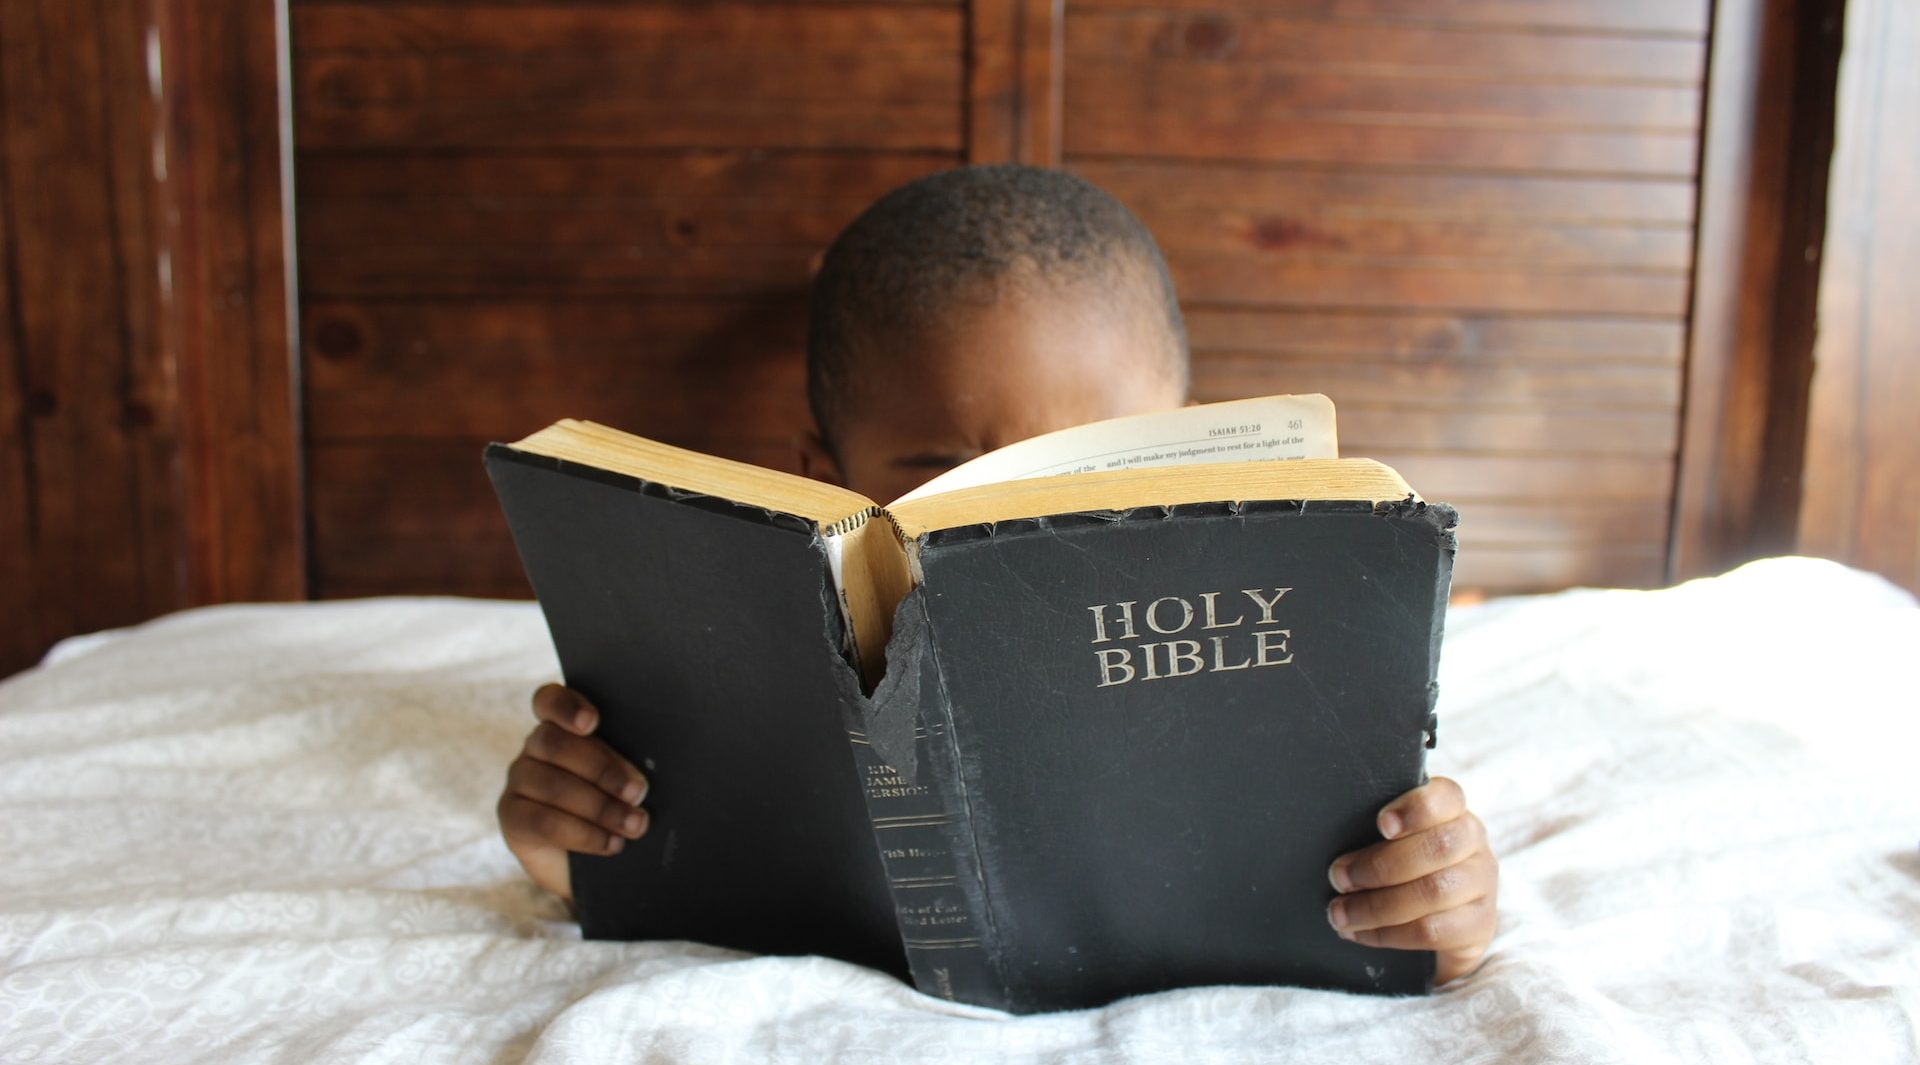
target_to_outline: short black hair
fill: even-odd
[[[871,205],[840,234],[826,252],[812,286],[807,347],[807,391],[816,425],[829,447],[834,446],[849,387],[859,378],[857,367],[879,350],[898,354],[901,338],[912,338],[983,287],[1007,283],[1091,282],[1121,298],[1135,297],[1143,283],[1160,302],[1166,327],[1169,368],[1184,389],[1187,381],[1187,340],[1179,305],[1163,257],[1147,228],[1119,201],[1082,178],[1060,170],[1013,164],[967,166],[938,172],[895,189]]]

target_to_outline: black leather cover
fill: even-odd
[[[650,830],[613,857],[573,855],[570,873],[583,934],[605,939],[688,939],[761,953],[833,955],[904,976],[907,970],[841,714],[854,675],[838,654],[840,634],[824,550],[806,521],[493,445],[485,462],[553,637],[566,681],[602,710],[601,737],[648,773]]]
[[[1024,1012],[1099,1005],[1127,995],[1209,983],[1283,983],[1405,994],[1431,986],[1432,954],[1366,948],[1338,939],[1325,920],[1331,859],[1374,840],[1377,808],[1424,779],[1439,641],[1453,554],[1453,512],[1445,506],[1259,503],[1071,515],[941,531],[917,545],[924,581],[897,613],[886,681],[867,699],[839,652],[843,636],[822,544],[807,521],[494,446],[486,463],[552,632],[566,679],[603,709],[602,737],[650,773],[652,830],[614,858],[573,857],[575,900],[585,935],[598,938],[682,938],[765,953],[822,953],[905,975],[930,994]]]
[[[1382,804],[1424,781],[1439,639],[1451,571],[1454,513],[1444,506],[1293,503],[1194,507],[1013,522],[935,534],[923,545],[924,607],[942,682],[926,713],[952,745],[958,778],[930,777],[969,822],[987,911],[978,920],[990,969],[986,987],[956,989],[957,997],[1019,1011],[1096,1006],[1124,996],[1189,985],[1281,983],[1387,993],[1423,992],[1432,984],[1433,954],[1362,947],[1338,938],[1326,920],[1329,863],[1339,854],[1379,839],[1373,819]],[[1194,639],[1202,669],[1186,655],[1148,680],[1141,645]],[[1130,647],[1135,679],[1103,667],[1095,652]],[[1267,612],[1240,589],[1277,590],[1289,588]],[[1254,632],[1285,631],[1285,653],[1270,635],[1260,664]],[[1125,639],[1118,604],[1132,601],[1134,640]],[[1105,606],[1104,633],[1089,608]]]

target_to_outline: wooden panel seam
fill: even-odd
[[[967,6],[965,155],[968,163],[1022,163],[1057,167],[1062,159],[1062,99],[1065,0],[970,0]]]
[[[162,102],[168,170],[160,193],[170,218],[166,236],[172,278],[167,331],[179,371],[190,602],[304,599],[307,589],[303,470],[294,320],[289,133],[291,126],[285,0],[159,1],[156,14],[163,65]]]

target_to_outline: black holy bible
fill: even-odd
[[[1006,448],[884,508],[845,490],[569,421],[486,452],[486,464],[554,638],[566,680],[602,709],[601,737],[649,774],[651,830],[614,857],[572,856],[577,913],[588,937],[690,939],[764,953],[824,953],[909,977],[924,993],[1022,1012],[1094,1006],[1135,994],[1191,985],[1280,983],[1391,993],[1426,991],[1434,973],[1431,953],[1367,948],[1338,938],[1325,918],[1332,858],[1378,839],[1373,817],[1383,803],[1424,781],[1424,752],[1434,741],[1435,672],[1454,547],[1452,509],[1423,502],[1392,469],[1363,459],[1248,457],[1332,451],[1332,408],[1322,397],[1273,397],[1109,422]]]

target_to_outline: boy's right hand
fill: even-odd
[[[539,722],[510,766],[496,813],[507,846],[536,884],[570,902],[572,898],[567,851],[604,855],[617,854],[627,841],[645,834],[649,813],[638,805],[645,797],[648,782],[641,772],[592,734],[599,722],[598,711],[576,692],[551,682],[534,691],[532,710]]]

